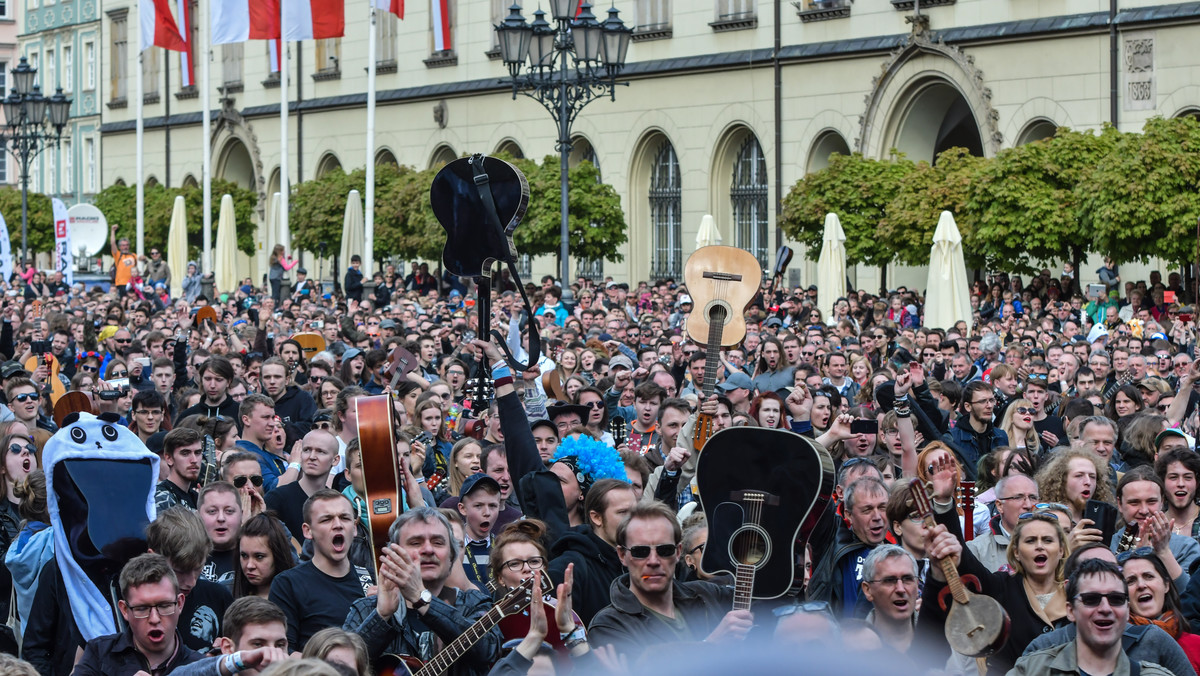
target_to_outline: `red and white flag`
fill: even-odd
[[[180,33],[184,40],[186,48],[180,55],[181,86],[186,87],[194,86],[195,82],[193,61],[194,47],[192,40],[192,17],[190,13],[190,3],[186,0],[177,0],[177,10],[179,17]]]
[[[252,39],[278,39],[280,35],[280,9],[279,0],[212,0],[210,7],[211,17],[211,44],[223,44],[243,42]]]
[[[277,39],[269,41],[269,69],[271,73],[279,73],[281,70],[281,55],[283,52],[281,43],[281,39]]]
[[[168,50],[179,51],[187,51],[187,45],[171,13],[169,0],[139,0],[139,7],[141,34],[140,50],[144,51],[153,46],[158,46]]]
[[[395,15],[400,19],[404,19],[404,0],[372,0],[374,7],[391,13]]]
[[[345,30],[345,17],[344,0],[284,0],[284,11],[286,15],[284,41],[295,41],[343,37]]]
[[[452,36],[452,29],[449,10],[449,0],[432,0],[432,20],[434,40],[434,51],[448,51],[453,49]]]

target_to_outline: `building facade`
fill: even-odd
[[[576,263],[623,281],[680,275],[704,214],[712,214],[725,243],[751,250],[768,266],[778,243],[774,206],[778,196],[808,172],[824,167],[830,154],[856,151],[882,159],[895,147],[914,160],[930,160],[944,148],[963,145],[979,156],[1050,135],[1058,125],[1086,130],[1107,123],[1135,132],[1151,117],[1200,113],[1200,52],[1190,47],[1200,35],[1200,5],[1193,2],[1119,0],[1111,18],[1109,0],[1060,0],[1032,3],[1015,0],[921,0],[838,0],[616,0],[624,21],[637,29],[616,101],[597,100],[574,123],[574,159],[592,158],[621,196],[629,229],[622,263]],[[427,167],[467,153],[499,150],[536,158],[555,153],[556,127],[539,104],[510,95],[493,28],[507,16],[510,0],[450,0],[451,49],[435,52],[429,3],[409,2],[404,21],[382,14],[375,29],[380,44],[376,146],[368,158],[365,137],[367,31],[371,29],[366,3],[348,3],[345,38],[290,44],[290,182],[375,161]],[[259,192],[262,224],[269,196],[279,189],[279,75],[270,71],[268,43],[251,42],[213,50],[213,172]],[[179,59],[155,49],[161,95],[146,98],[146,179],[174,186],[201,176],[200,108],[194,90],[179,87]],[[101,90],[103,184],[134,181],[134,108],[127,104],[129,74],[138,62],[127,41],[136,2],[106,1],[101,40],[103,61],[112,71]],[[888,283],[925,286],[920,270],[889,270]],[[878,271],[860,267],[855,283],[864,289],[878,283]],[[792,280],[809,280],[813,265],[794,265]],[[554,272],[553,259],[533,261],[533,273]],[[197,28],[207,21],[205,7],[194,4]]]
[[[16,65],[19,58],[18,41],[19,30],[18,17],[18,9],[14,0],[0,0],[0,95],[7,95],[8,90],[9,70]],[[15,184],[15,179],[11,170],[13,163],[10,155],[6,152],[0,152],[0,184]],[[0,120],[4,120],[4,114],[0,109]]]
[[[47,148],[35,159],[30,171],[30,190],[61,198],[68,206],[89,200],[101,186],[100,165],[100,20],[100,3],[96,0],[17,0],[21,9],[19,48],[31,66],[38,69],[37,83],[46,96],[52,96],[59,87],[73,101],[70,119],[58,147]],[[9,166],[13,183],[19,179],[19,167],[10,155]]]

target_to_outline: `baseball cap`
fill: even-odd
[[[681,294],[678,299],[676,305],[677,307],[681,306],[685,304],[693,304],[692,298],[687,294]]]
[[[307,274],[307,270],[305,268],[301,267],[297,269],[297,273],[306,275]]]
[[[1167,394],[1173,390],[1166,381],[1157,376],[1150,376],[1135,384],[1140,389],[1160,392],[1160,394]]]
[[[9,361],[0,366],[0,379],[7,379],[18,376],[29,377],[29,373],[18,361]]]
[[[390,319],[385,319],[380,322],[379,327],[381,329],[395,329],[397,326],[394,320]]]
[[[343,361],[349,361],[358,356],[362,354],[362,350],[357,348],[350,348],[345,350],[341,357]]]
[[[476,473],[465,479],[461,487],[460,496],[464,498],[481,486],[491,486],[497,493],[501,492],[501,486],[495,479],[486,474],[481,473]]]
[[[557,425],[548,419],[542,418],[532,421],[530,425],[531,432],[540,427],[551,429],[556,438],[559,436]]]
[[[1187,444],[1189,449],[1194,449],[1196,444],[1194,438],[1178,429],[1170,428],[1172,429],[1165,429],[1156,436],[1155,441],[1155,447],[1159,446],[1166,438],[1173,437],[1183,438]]]
[[[767,319],[764,323],[764,326],[769,327],[782,327],[783,322],[780,318],[772,316]]]
[[[742,372],[733,372],[728,378],[717,385],[716,389],[723,393],[728,393],[737,389],[753,389],[753,385],[749,376]]]
[[[626,356],[622,354],[618,354],[610,358],[609,363],[610,370],[618,368],[624,368],[628,370],[633,370],[632,361]]]

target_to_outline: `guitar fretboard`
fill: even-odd
[[[743,540],[740,545],[735,545],[735,553],[739,560],[735,560],[735,591],[733,603],[733,610],[749,610],[751,606],[757,561],[747,563],[754,555],[753,544]],[[747,523],[756,525],[760,523],[765,496],[762,492],[747,491],[743,497]]]
[[[439,676],[449,670],[452,665],[476,643],[502,620],[504,616],[500,611],[500,607],[493,607],[479,620],[439,653],[417,672],[416,676]]]
[[[721,346],[726,315],[725,306],[716,303],[712,308],[709,314],[709,325],[708,338],[706,346],[706,358],[702,391],[704,398],[711,396],[714,392],[716,377],[719,365],[719,352]]]

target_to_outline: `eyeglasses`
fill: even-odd
[[[1051,523],[1060,524],[1059,519],[1054,514],[1044,511],[1039,511],[1037,512],[1028,512],[1024,513],[1019,516],[1019,521],[1037,520]]]
[[[1107,593],[1093,592],[1081,592],[1074,597],[1083,605],[1090,608],[1098,607],[1103,599],[1107,599],[1109,605],[1115,608],[1124,606],[1128,603],[1129,595],[1124,592],[1111,592]]]
[[[1035,509],[1039,511],[1057,511],[1069,514],[1071,513],[1069,508],[1065,504],[1056,502],[1051,503],[1049,502],[1035,504]]]
[[[240,488],[244,487],[248,481],[256,487],[259,487],[263,485],[263,475],[240,475],[233,478],[233,483],[235,487]]]
[[[315,424],[317,429],[329,431],[332,427],[332,424],[329,422],[320,422]]]
[[[604,408],[604,403],[599,401],[593,401],[582,404],[581,405],[585,406],[590,409],[600,409]]]
[[[907,586],[915,584],[917,580],[916,576],[910,574],[899,576],[889,576],[873,580],[867,580],[868,583],[879,584],[888,587],[894,587],[900,584]]]
[[[86,372],[97,373],[100,369],[96,366],[82,365],[80,368],[81,370]]]
[[[309,382],[318,385],[324,382],[326,378],[325,376],[309,376]]]
[[[465,372],[461,370],[456,369],[454,370],[448,370],[445,375],[449,376],[453,375],[456,376],[465,377]]]
[[[1015,409],[1018,414],[1025,415],[1032,415],[1037,412],[1035,408],[1029,407],[1018,407]]]
[[[773,610],[775,617],[780,618],[792,615],[798,613],[808,613],[831,612],[831,608],[828,602],[822,601],[808,601],[802,603],[778,607]]]
[[[1154,407],[1159,411],[1165,413],[1168,409],[1169,408],[1169,404],[1159,404]]]
[[[1162,361],[1166,361],[1171,359],[1171,355],[1169,354],[1159,354],[1155,355],[1158,360]]]
[[[1035,502],[1038,498],[1038,496],[1033,494],[1019,494],[1007,497],[996,497],[996,501],[1004,501],[1015,500],[1021,502],[1029,501],[1030,502]]]
[[[35,446],[29,444],[23,445],[14,443],[9,446],[9,452],[15,455],[19,455],[23,452],[27,453],[30,455],[36,455],[37,451]]]
[[[1128,551],[1122,552],[1117,555],[1117,560],[1118,564],[1123,564],[1132,558],[1143,558],[1151,556],[1155,553],[1152,547],[1144,546]]]
[[[1031,380],[1035,380],[1044,381],[1048,380],[1048,374],[1029,374],[1028,377]]]
[[[844,469],[858,465],[870,465],[874,466],[874,462],[868,458],[862,457],[856,457],[845,460],[842,464],[840,469]]]
[[[510,571],[515,572],[521,571],[523,567],[528,566],[530,570],[538,570],[542,569],[545,563],[545,558],[538,556],[527,559],[514,559],[503,562],[502,565]]]
[[[993,397],[988,399],[969,402],[969,404],[974,405],[978,405],[985,406],[990,405],[994,406],[996,403],[996,399]]]
[[[687,552],[688,555],[695,555],[696,552],[699,551],[702,553],[705,549],[706,543],[700,543]]]
[[[40,398],[40,394],[36,392],[31,392],[29,393],[24,393],[16,395],[13,397],[15,401],[19,403],[23,403],[30,400],[34,401],[38,401]]]
[[[128,375],[128,371],[110,371],[107,377],[111,379],[118,378],[123,378]]]
[[[677,551],[678,545],[667,543],[666,544],[650,545],[636,545],[632,547],[621,547],[628,552],[633,559],[645,559],[649,557],[652,549],[660,558],[667,558],[673,556]]]
[[[177,603],[172,602],[154,605],[144,606],[130,606],[129,610],[133,617],[137,619],[145,619],[150,617],[151,611],[157,611],[160,617],[170,616],[175,614],[178,609]]]
[[[119,344],[128,344],[132,342],[132,338],[119,339],[121,338],[114,338],[113,341]]]

